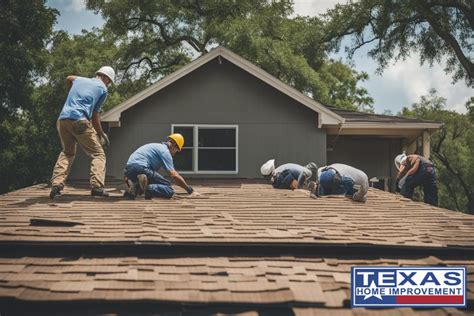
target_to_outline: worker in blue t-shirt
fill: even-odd
[[[124,172],[125,179],[127,187],[126,197],[133,199],[140,194],[144,194],[146,199],[150,199],[153,197],[171,198],[174,194],[174,190],[171,185],[170,181],[164,178],[158,171],[162,168],[167,172],[176,184],[186,190],[188,194],[192,194],[194,191],[192,187],[188,185],[182,176],[175,170],[172,157],[184,147],[184,137],[180,134],[177,133],[169,135],[167,141],[162,143],[152,143],[141,146],[136,151],[132,153],[127,162]]]
[[[72,75],[67,77],[67,85],[70,90],[57,122],[57,127],[62,146],[62,150],[55,165],[51,179],[52,187],[49,198],[53,199],[61,194],[72,165],[76,152],[77,142],[85,152],[91,159],[90,180],[92,196],[108,196],[107,192],[104,188],[106,159],[103,146],[108,145],[109,141],[107,136],[102,129],[99,112],[102,105],[106,99],[108,91],[107,87],[114,82],[115,76],[114,70],[110,66],[105,66],[96,71],[96,78],[86,78]]]

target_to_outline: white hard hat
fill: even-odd
[[[115,76],[115,72],[113,68],[109,66],[103,66],[96,72],[96,76],[98,74],[100,74],[107,76],[114,84]]]
[[[262,175],[266,176],[271,174],[275,168],[274,162],[275,164],[275,159],[271,159],[262,165],[260,170]]]
[[[400,170],[401,163],[402,165],[407,158],[407,156],[404,151],[402,154],[396,156],[394,160],[395,165],[398,171],[399,170]]]

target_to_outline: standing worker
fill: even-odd
[[[135,199],[136,195],[145,194],[145,199],[150,199],[154,197],[170,198],[175,194],[170,182],[157,172],[162,168],[166,170],[176,184],[186,190],[187,194],[192,194],[194,191],[192,187],[188,185],[181,175],[175,170],[172,157],[184,147],[184,137],[180,134],[176,133],[169,135],[167,141],[162,143],[152,143],[141,146],[136,151],[132,153],[127,162],[124,172],[125,180],[128,187],[128,191],[125,195],[130,199]]]
[[[414,190],[418,185],[423,185],[424,197],[424,202],[436,206],[438,205],[438,198],[436,176],[436,172],[433,163],[429,160],[416,154],[407,156],[404,152],[396,157],[394,161],[396,167],[399,171],[396,182],[397,190],[401,189],[400,193],[405,197],[411,199],[413,198]]]
[[[274,188],[283,189],[289,189],[294,190],[310,186],[310,183],[316,180],[317,171],[318,167],[313,161],[304,166],[292,163],[287,163],[280,166],[275,169],[275,159],[271,159],[261,166],[261,174],[265,177],[269,177]]]
[[[362,171],[351,166],[338,163],[336,163],[319,169],[318,172],[319,186],[318,195],[336,195],[343,194],[350,197],[355,201],[362,202],[366,202],[369,184],[367,175]]]
[[[107,96],[107,87],[114,82],[115,76],[115,71],[110,66],[105,66],[96,71],[96,78],[87,78],[71,75],[67,77],[67,86],[70,89],[65,103],[57,121],[57,127],[62,146],[62,150],[55,165],[51,181],[52,187],[49,198],[53,199],[61,194],[68,176],[76,153],[77,142],[85,152],[91,159],[90,177],[91,191],[91,196],[109,196],[104,188],[106,156],[101,144],[108,147],[109,143],[108,137],[102,129],[99,111]]]

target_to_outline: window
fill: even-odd
[[[181,133],[185,139],[185,145],[182,151],[174,157],[175,168],[179,171],[189,173],[209,173],[234,174],[238,172],[238,126],[234,125],[172,125],[172,133]]]

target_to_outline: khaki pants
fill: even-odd
[[[92,187],[103,187],[105,178],[105,168],[106,160],[105,153],[99,141],[97,134],[90,121],[86,120],[72,121],[74,120],[57,120],[57,126],[58,132],[61,140],[62,150],[55,165],[51,181],[53,186],[59,186],[63,187],[68,176],[76,153],[77,142],[87,155],[91,158],[90,183]]]

